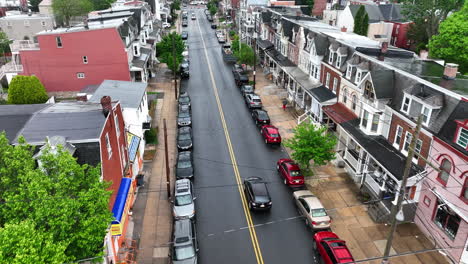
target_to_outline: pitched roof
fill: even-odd
[[[454,142],[454,138],[456,135],[457,123],[454,121],[458,120],[462,121],[468,119],[468,102],[462,100],[458,102],[458,103],[453,111],[450,115],[440,131],[437,135],[439,138],[443,140],[450,145],[466,155],[468,155],[468,151],[460,146]]]
[[[381,4],[383,5],[378,5],[382,15],[386,21],[396,21],[394,22],[401,21],[406,21],[406,20],[402,14],[401,9],[401,5],[399,4]]]
[[[16,138],[24,126],[31,118],[34,114],[44,108],[51,106],[47,104],[32,104],[30,105],[0,105],[0,132],[5,131],[7,139],[11,142]]]
[[[119,81],[111,80],[104,80],[95,91],[92,97],[88,100],[91,102],[100,103],[100,101],[103,96],[110,96],[114,100],[118,100],[123,108],[138,108],[142,101],[146,90],[147,84],[140,82]]]
[[[271,17],[272,13],[268,11],[265,11],[261,13],[261,16],[263,23],[267,23],[271,22]]]
[[[369,18],[369,23],[377,22],[386,20],[385,19],[385,18],[382,14],[378,6],[376,5],[349,5],[350,10],[354,19],[358,11],[361,6],[364,6],[366,12]]]
[[[334,98],[336,98],[336,95],[329,89],[322,85],[320,87],[308,89],[317,100],[320,103],[328,101]]]
[[[392,70],[372,70],[370,73],[371,78],[374,86],[374,91],[377,99],[387,99],[392,98],[394,91],[394,71]]]
[[[314,38],[313,40],[314,42],[317,54],[321,56],[325,55],[327,49],[329,45],[329,43],[328,38],[324,36],[321,34],[317,34]]]

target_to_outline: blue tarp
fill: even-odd
[[[131,178],[122,178],[120,186],[117,195],[112,211],[113,215],[115,219],[112,223],[113,224],[120,224],[125,206],[125,205],[132,180]]]

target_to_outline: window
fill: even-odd
[[[363,128],[367,128],[367,125],[369,117],[369,113],[365,110],[363,110],[363,116],[362,120],[361,125]]]
[[[425,196],[423,202],[427,207],[429,207],[431,203],[431,201],[429,197]]]
[[[319,78],[319,67],[318,66],[314,66],[314,78],[318,80]]]
[[[41,21],[41,24],[44,28],[46,25],[46,21]]]
[[[421,112],[423,120],[422,120],[424,124],[426,124],[427,125],[429,121],[431,112],[431,111],[432,110],[427,107],[423,105],[422,108]]]
[[[356,74],[355,83],[359,83],[361,80],[362,75],[362,71],[358,70]]]
[[[411,99],[405,95],[404,97],[402,106],[401,111],[408,114],[409,110],[409,106],[411,101]]]
[[[454,212],[445,204],[438,201],[437,211],[434,220],[435,224],[445,232],[451,239],[455,239],[460,223],[460,217]]]
[[[342,101],[345,105],[347,102],[347,89],[345,89],[347,88],[343,89],[342,96]]]
[[[352,65],[348,65],[347,68],[346,74],[346,78],[351,79],[351,78],[353,67]]]
[[[333,80],[333,90],[332,90],[336,95],[337,90],[338,80],[339,79],[335,78]]]
[[[420,154],[423,142],[421,141],[423,140],[418,139],[416,142],[416,144],[414,150],[414,154],[413,161],[416,162],[418,161],[419,157],[417,154]]]
[[[59,48],[63,47],[61,37],[56,37],[57,48],[58,47]]]
[[[457,140],[456,141],[457,144],[466,149],[468,145],[468,130],[464,128],[460,128]]]
[[[443,159],[443,160],[439,169],[441,169],[437,178],[439,182],[441,182],[444,186],[447,184],[450,174],[452,167],[452,165],[450,161],[446,159]]]
[[[121,145],[121,158],[122,164],[123,166],[121,167],[125,168],[126,166],[125,150],[124,145]]]
[[[326,80],[325,85],[328,89],[329,87],[330,77],[330,73],[327,72],[326,75]]]
[[[400,148],[399,147],[401,141],[403,130],[403,128],[399,126],[397,126],[395,134],[395,138],[394,145],[396,148]]]
[[[410,143],[411,143],[412,138],[412,134],[408,132],[406,132],[405,136],[405,140],[403,146],[403,148],[402,153],[403,151],[406,155],[408,152]]]
[[[356,109],[357,104],[357,100],[356,95],[353,94],[352,97],[352,110],[355,111]]]
[[[364,92],[364,96],[371,101],[375,100],[374,99],[374,93],[372,85],[372,83],[368,81],[366,81],[365,86]]]
[[[380,118],[378,114],[374,114],[373,117],[371,127],[371,131],[373,132],[377,132],[377,131],[379,124],[379,118]]]
[[[333,64],[334,54],[334,52],[330,51],[328,63],[331,64]]]
[[[108,159],[110,159],[112,155],[112,147],[110,142],[109,135],[107,132],[105,138],[106,142],[106,146],[108,155]]]
[[[80,72],[82,73],[77,73],[77,78],[82,79],[86,78],[85,77],[85,73],[84,73]]]
[[[88,60],[87,56],[83,56],[82,59],[84,64],[88,64]]]
[[[311,51],[310,52],[313,56],[317,56],[315,45],[312,45],[311,47]]]
[[[336,67],[338,68],[341,67],[341,62],[342,56],[340,56],[338,55],[336,63]]]
[[[119,138],[120,134],[120,130],[118,118],[117,114],[114,114],[114,122],[116,129],[117,138]]]
[[[29,20],[25,20],[24,22],[24,26],[29,27],[30,25],[30,21]]]

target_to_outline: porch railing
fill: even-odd
[[[356,172],[358,169],[358,159],[355,158],[354,155],[351,154],[349,150],[346,151],[344,156],[345,160],[347,160],[351,166]]]
[[[11,45],[10,43],[10,48],[12,52],[17,52],[21,50],[38,50],[39,48],[39,44],[34,42],[30,40],[16,40],[18,41],[14,41]]]
[[[379,197],[380,191],[380,186],[374,179],[370,173],[366,173],[365,181],[369,188],[373,192],[376,197]]]

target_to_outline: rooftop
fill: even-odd
[[[110,80],[104,80],[94,92],[92,97],[89,100],[90,102],[99,103],[101,98],[104,96],[110,96],[114,100],[118,100],[123,108],[138,108],[142,101],[146,90],[147,84],[139,82],[120,81]]]
[[[5,16],[0,18],[0,20],[16,20],[35,19],[39,19],[52,18],[51,16],[43,14],[35,13],[33,13],[30,15],[26,13],[14,13],[12,14],[8,14]]]
[[[48,106],[47,104],[33,104],[29,105],[0,105],[0,132],[5,132],[7,137],[10,142],[14,141],[18,134],[22,129],[23,127],[30,119],[36,112]]]
[[[106,20],[98,21],[94,21],[88,22],[88,28],[85,28],[83,24],[67,28],[59,28],[51,30],[48,30],[42,31],[36,34],[37,35],[44,35],[57,34],[68,33],[86,31],[93,30],[97,30],[109,28],[116,28],[123,24],[125,22],[124,19],[119,18],[117,19]]]

